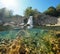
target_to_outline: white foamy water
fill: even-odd
[[[33,16],[30,16],[28,20],[27,25],[30,25],[26,27],[29,29],[33,28]]]

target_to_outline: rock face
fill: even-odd
[[[33,16],[34,17],[30,16],[28,20],[24,17],[21,16],[17,17],[8,18],[4,18],[0,19],[0,22],[1,20],[4,24],[4,26],[6,22],[7,23],[10,25],[18,25],[16,24],[21,25],[19,24],[24,23],[24,19],[26,19],[28,25],[27,28],[32,28],[34,24],[34,26],[49,25],[56,25],[60,24],[60,20],[59,22],[60,18],[54,17],[47,15],[43,14],[39,14],[37,17]],[[2,24],[1,21],[0,24]],[[13,23],[12,24],[12,22],[13,22]],[[20,26],[19,25],[19,27],[20,27]]]
[[[19,17],[15,17],[7,18],[3,18],[2,21],[7,23],[14,22],[17,24],[20,23],[22,23],[24,19],[24,17],[20,16]]]
[[[34,25],[49,25],[47,24],[52,25],[57,24],[58,20],[57,21],[58,18],[57,17],[53,17],[48,15],[42,14],[38,15],[40,16],[34,17]]]
[[[56,19],[58,20],[57,24],[54,25],[59,26],[60,26],[60,18]]]
[[[18,17],[14,16],[10,18],[4,18],[0,19],[0,21],[3,21],[1,22],[0,23],[0,24],[4,25],[2,26],[11,26],[13,28],[17,27],[20,28],[21,27],[20,24],[23,23],[24,23],[24,21],[25,17],[19,16]],[[4,24],[2,24],[2,23],[3,23]]]

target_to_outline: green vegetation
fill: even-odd
[[[28,17],[31,16],[36,16],[34,15],[41,13],[36,9],[32,9],[32,7],[28,7],[28,9],[27,7],[24,13],[24,16]]]
[[[57,16],[57,12],[55,7],[49,7],[48,10],[45,11],[44,14],[52,16]]]
[[[59,17],[60,15],[60,4],[56,6],[56,8],[52,6],[50,7],[45,11],[42,13],[44,14],[56,17]],[[41,14],[41,12],[40,12],[36,9],[32,9],[32,7],[28,7],[28,9],[27,7],[24,13],[25,16],[27,17],[31,15],[34,16],[38,14]]]
[[[60,15],[60,3],[56,8],[58,15],[59,17]]]
[[[0,18],[3,18],[8,17],[6,18],[12,17],[13,14],[12,11],[5,8],[1,8],[3,9],[0,9]]]
[[[56,8],[52,6],[47,9],[44,13],[44,14],[57,17],[60,16],[60,3]]]

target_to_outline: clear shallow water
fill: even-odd
[[[15,38],[17,33],[19,30],[9,30],[5,31],[0,31],[0,38]]]
[[[26,36],[29,36],[30,35],[31,36],[43,35],[46,31],[40,29],[30,29],[25,31],[25,30],[8,30],[8,31],[0,31],[0,38],[6,38],[6,39],[9,38],[9,39],[16,38],[16,36],[18,33],[19,32],[19,34],[23,35],[28,34]],[[24,33],[26,33],[24,34]],[[19,31],[20,31],[20,32]]]

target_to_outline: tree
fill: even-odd
[[[13,15],[12,11],[5,8],[1,8],[3,9],[0,9],[0,18],[11,17]]]
[[[58,4],[56,8],[58,16],[60,16],[60,4],[59,5]]]
[[[28,17],[34,14],[33,13],[32,7],[28,7],[28,9],[27,7],[24,13],[25,16]]]
[[[28,7],[28,9],[27,7],[24,13],[24,14],[26,17],[33,16],[36,14],[40,13],[39,12],[37,9],[32,9],[32,7]]]
[[[57,16],[56,12],[57,12],[55,7],[52,6],[48,8],[44,13],[44,14],[52,16]]]

